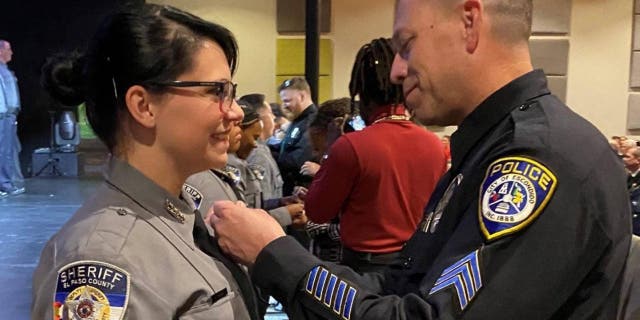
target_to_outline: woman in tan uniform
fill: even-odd
[[[257,319],[254,293],[250,282],[243,270],[222,254],[214,241],[208,235],[201,216],[195,212],[189,197],[181,194],[181,187],[189,175],[209,168],[222,166],[227,161],[228,133],[242,117],[242,112],[234,101],[235,85],[231,80],[237,61],[237,46],[233,35],[222,26],[208,22],[172,7],[145,4],[137,8],[116,13],[104,22],[95,36],[86,56],[51,60],[43,70],[45,86],[63,103],[74,105],[86,100],[88,119],[95,132],[112,153],[104,184],[49,241],[43,251],[33,279],[32,319]]]

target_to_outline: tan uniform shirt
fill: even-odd
[[[54,313],[64,319],[63,315],[72,319],[86,317],[98,319],[250,319],[237,284],[229,270],[220,262],[207,255],[195,246],[192,234],[195,214],[189,204],[168,193],[125,162],[113,159],[110,163],[107,180],[92,199],[88,200],[45,246],[33,278],[32,319],[53,319]]]
[[[259,175],[261,174],[253,170],[246,161],[239,158],[234,154],[229,154],[228,162],[228,166],[236,168],[240,176],[240,182],[238,185],[244,195],[248,207],[265,209],[283,227],[291,225],[292,221],[288,210],[285,206],[281,206],[279,199],[265,199],[262,192]]]

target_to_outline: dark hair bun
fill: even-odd
[[[56,54],[48,58],[41,70],[41,84],[43,88],[47,90],[52,97],[64,106],[76,106],[85,101],[85,92],[83,72],[85,57],[80,52],[64,53]]]

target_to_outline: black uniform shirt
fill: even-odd
[[[265,287],[287,305],[291,318],[401,319],[614,319],[624,265],[629,249],[631,232],[630,215],[625,185],[625,173],[619,161],[600,132],[550,94],[542,71],[533,71],[513,81],[490,96],[465,119],[451,139],[452,167],[439,183],[425,211],[424,221],[402,252],[401,260],[387,269],[383,277],[359,276],[346,268],[325,263],[310,256],[288,238],[281,238],[268,245],[257,258],[252,275],[258,285]]]
[[[280,150],[277,161],[284,183],[283,188],[283,195],[287,196],[292,194],[293,188],[297,185],[303,185],[308,183],[311,179],[300,174],[300,169],[304,162],[312,160],[312,149],[307,132],[308,127],[317,112],[317,107],[313,104],[308,107],[295,119],[291,122],[281,143]]]

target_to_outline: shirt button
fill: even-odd
[[[412,257],[408,257],[408,259],[407,257],[403,263],[403,267],[406,269],[410,269],[412,264]]]
[[[528,109],[531,106],[528,104],[522,104],[519,108],[520,111],[524,111]]]

